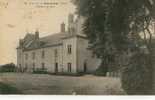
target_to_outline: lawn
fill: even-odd
[[[22,92],[17,89],[16,88],[9,85],[8,84],[0,83],[0,94],[21,94]]]
[[[10,73],[1,73],[0,76],[0,81],[1,79],[2,83],[9,84],[9,89],[10,89],[11,87],[12,90],[6,90],[14,94],[18,93],[15,91],[20,91],[24,94],[37,94],[54,95],[52,94],[61,95],[59,94],[68,95],[74,94],[83,95],[120,95],[125,94],[121,87],[120,78],[100,77],[90,75],[80,76],[82,77],[68,76],[62,76],[50,75],[38,74],[34,74]],[[14,89],[12,89],[13,88],[14,86]],[[14,90],[15,92],[13,92]]]

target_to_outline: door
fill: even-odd
[[[58,63],[55,63],[55,73],[58,73]]]
[[[84,73],[88,72],[87,71],[87,62],[84,62]]]
[[[71,73],[72,71],[72,64],[70,63],[68,63],[68,72]]]

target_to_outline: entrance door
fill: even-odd
[[[59,72],[58,71],[58,63],[55,63],[55,73]]]
[[[88,72],[87,71],[87,62],[84,62],[84,73]]]

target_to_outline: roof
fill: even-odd
[[[54,34],[40,38],[38,40],[34,37],[36,36],[32,34],[27,34],[23,40],[23,46],[21,46],[25,49],[23,50],[30,50],[49,47],[55,46],[62,45],[63,39],[66,39],[78,36],[81,37],[85,38],[83,37],[85,36],[75,34],[61,33],[56,33]],[[17,48],[21,48],[20,46]]]
[[[69,35],[66,33],[58,33],[54,34],[41,38],[40,37],[40,41],[45,43],[44,47],[45,46],[48,46],[62,43],[62,38],[66,37]]]

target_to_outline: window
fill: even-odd
[[[20,63],[19,66],[19,70],[22,71],[22,67]]]
[[[33,63],[33,70],[35,70],[35,63]]]
[[[68,63],[68,72],[71,72],[72,68],[71,70],[72,64],[70,63]]]
[[[72,52],[72,45],[69,45],[67,46],[68,50],[68,54],[71,54]]]
[[[28,60],[28,54],[25,54],[25,59]]]
[[[94,52],[92,54],[92,58],[95,58],[96,56]]]
[[[28,66],[26,62],[25,67],[26,69]]]
[[[55,58],[56,57],[58,56],[58,52],[56,48],[54,51]]]
[[[19,53],[19,58],[21,58],[21,53]]]
[[[42,63],[42,70],[45,70],[45,63]]]
[[[21,68],[21,64],[19,64],[19,68]]]
[[[35,57],[35,52],[33,52],[32,54],[32,58],[34,61]]]
[[[42,51],[42,58],[45,58],[45,51]]]

